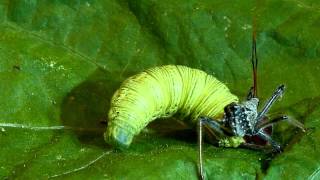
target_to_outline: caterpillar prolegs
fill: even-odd
[[[178,65],[166,65],[152,68],[133,76],[124,81],[119,89],[115,93],[112,98],[108,118],[108,125],[106,133],[104,134],[106,142],[117,147],[126,147],[130,145],[134,136],[140,133],[143,128],[150,122],[158,118],[170,117],[178,113],[179,119],[187,120],[195,125],[200,116],[211,117],[216,119],[223,114],[224,107],[233,102],[238,102],[238,98],[230,92],[228,88],[221,82],[214,77],[200,70]]]

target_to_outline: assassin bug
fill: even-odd
[[[296,120],[290,118],[284,115],[271,120],[268,119],[267,114],[271,107],[283,94],[285,89],[285,85],[280,85],[274,92],[270,98],[269,98],[260,112],[258,112],[259,99],[257,96],[257,73],[258,61],[256,47],[256,33],[254,30],[252,41],[252,55],[251,59],[253,71],[253,86],[248,93],[247,100],[239,104],[234,102],[228,105],[224,109],[224,115],[222,120],[216,120],[209,117],[200,117],[198,124],[198,134],[199,156],[199,174],[201,179],[204,179],[203,160],[202,153],[203,127],[206,127],[210,134],[214,136],[217,139],[220,146],[231,147],[236,147],[240,146],[252,149],[263,149],[267,147],[255,143],[255,141],[251,142],[247,142],[246,139],[253,137],[263,140],[270,144],[273,152],[281,152],[282,150],[280,144],[272,139],[270,135],[265,130],[274,124],[282,121],[286,121],[299,128],[305,131],[303,124]]]

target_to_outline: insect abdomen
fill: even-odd
[[[115,93],[112,98],[109,114],[108,126],[105,135],[105,140],[109,143],[118,147],[125,147],[130,145],[134,136],[140,133],[143,128],[150,122],[157,118],[164,117],[169,117],[179,112],[179,117],[182,119],[186,117],[193,123],[201,116],[216,117],[223,113],[223,108],[228,104],[238,101],[237,97],[229,92],[228,88],[214,77],[200,70],[190,68],[183,66],[168,65],[159,67],[152,68],[129,78],[123,82],[121,86]]]

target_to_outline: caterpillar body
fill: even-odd
[[[152,68],[133,76],[124,81],[118,90],[116,91],[111,100],[111,104],[108,116],[108,125],[107,130],[104,135],[106,142],[119,148],[128,147],[131,143],[135,135],[139,134],[144,127],[150,122],[158,118],[169,117],[176,115],[181,119],[184,119],[190,123],[195,124],[200,116],[211,117],[215,119],[223,114],[224,107],[233,102],[238,103],[238,98],[230,92],[227,87],[213,76],[208,74],[203,71],[179,65],[166,65]]]

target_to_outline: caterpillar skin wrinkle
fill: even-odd
[[[233,102],[238,103],[238,98],[230,92],[228,88],[214,77],[200,70],[178,65],[167,65],[165,66],[155,67],[128,78],[122,84],[112,97],[111,104],[108,116],[108,125],[107,130],[104,135],[106,142],[118,148],[124,148],[130,145],[135,135],[139,134],[143,128],[147,126],[152,121],[158,118],[170,117],[176,115],[181,119],[195,125],[201,116],[210,117],[217,119],[223,115],[224,107]]]

